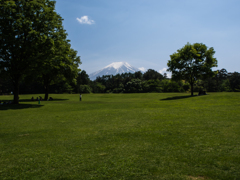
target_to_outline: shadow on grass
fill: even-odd
[[[162,99],[159,100],[174,100],[183,99],[190,98],[197,97],[197,95],[192,96],[190,95],[188,96],[178,96],[170,97]]]
[[[31,99],[19,99],[19,102],[37,102],[37,100],[32,101]],[[70,99],[52,99],[54,100],[49,100],[52,101],[65,101]],[[43,100],[41,101],[45,101],[47,100]]]
[[[1,105],[0,107],[0,111],[3,110],[16,109],[20,109],[35,108],[39,108],[43,106],[44,105],[40,105],[28,104],[4,104],[6,105]]]

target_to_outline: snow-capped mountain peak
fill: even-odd
[[[126,62],[113,62],[113,63],[105,67],[105,68],[109,68],[114,67],[112,68],[118,69],[122,67],[123,66],[127,67],[131,67],[131,65]]]
[[[95,80],[97,78],[95,77],[106,75],[113,75],[125,73],[131,72],[129,73],[134,73],[138,71],[142,71],[141,70],[130,65],[129,63],[125,62],[114,62],[100,70],[93,73],[89,75],[89,76],[91,80]]]

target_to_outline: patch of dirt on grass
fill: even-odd
[[[200,177],[187,176],[189,177],[186,179],[191,180],[204,180],[206,178],[202,177],[198,176]]]
[[[17,135],[21,137],[24,136],[29,136],[29,134],[20,134],[22,135]]]
[[[99,156],[106,156],[108,154],[106,153],[99,153]]]

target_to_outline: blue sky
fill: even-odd
[[[89,74],[101,69],[113,62],[125,61],[137,68],[153,69],[163,73],[165,68],[167,68],[167,62],[170,58],[169,56],[188,43],[204,43],[209,47],[213,47],[216,52],[215,55],[218,61],[218,69],[224,68],[229,72],[240,71],[240,5],[240,0],[141,0],[56,0],[56,12],[61,15],[64,20],[63,25],[68,34],[73,49],[77,50],[82,62],[80,68],[84,70]]]

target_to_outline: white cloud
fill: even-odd
[[[168,68],[164,68],[160,70],[159,69],[159,73],[163,74],[166,73],[167,69]]]
[[[88,18],[88,16],[83,16],[79,19],[78,17],[77,20],[80,24],[87,24],[91,25],[95,23],[95,21]]]
[[[169,72],[167,72],[167,68],[164,68],[158,71],[158,72],[163,75],[165,73],[166,73],[168,78],[171,78],[171,73]]]
[[[138,68],[140,71],[145,72],[147,69],[143,67]]]

